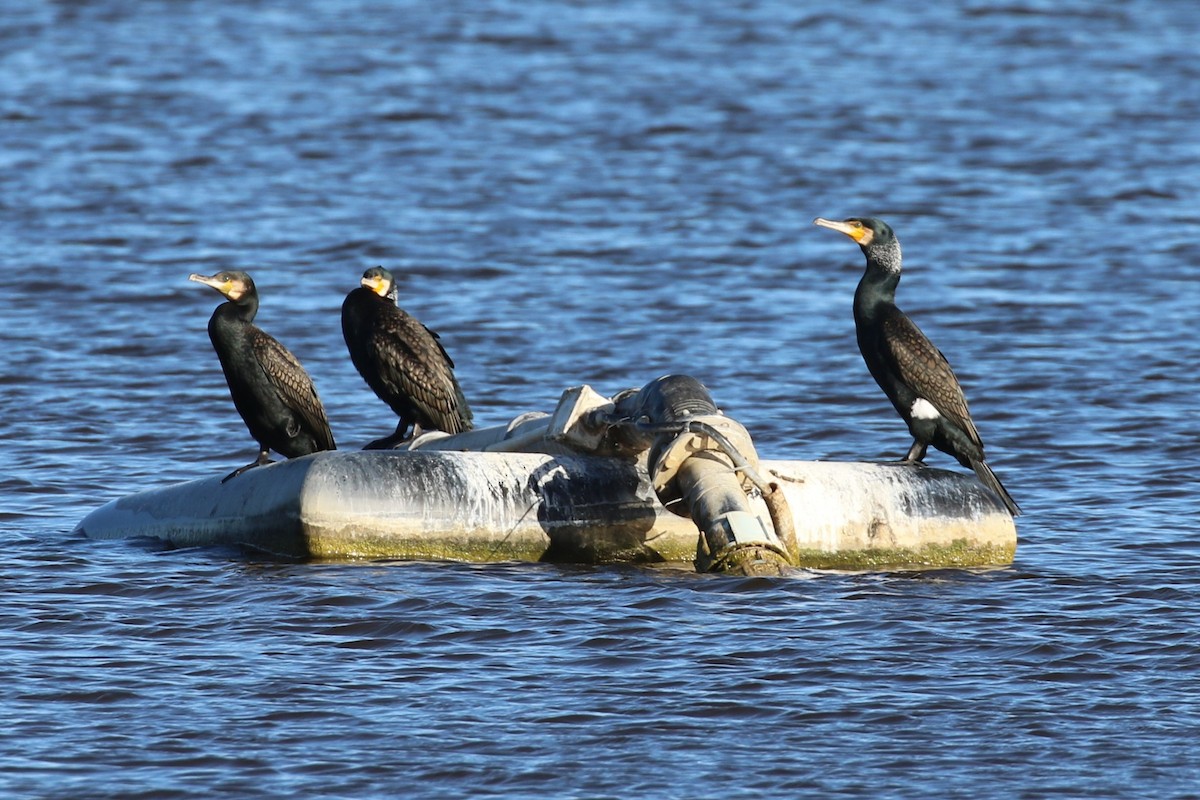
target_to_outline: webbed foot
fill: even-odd
[[[265,449],[260,451],[258,459],[251,463],[237,469],[226,476],[221,480],[222,484],[238,476],[252,468],[268,464],[274,463],[269,457],[269,451]]]
[[[905,456],[899,463],[906,464],[915,464],[924,466],[923,460],[927,452],[928,445],[915,440]]]
[[[364,446],[362,450],[389,450],[406,441],[405,435],[394,433],[392,435],[373,441]]]

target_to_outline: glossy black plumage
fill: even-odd
[[[972,419],[964,393],[946,358],[911,320],[895,305],[895,294],[901,275],[901,253],[899,243],[889,225],[875,218],[852,218],[839,222],[817,218],[815,224],[842,232],[858,242],[868,261],[855,293],[854,314],[859,347],[868,369],[906,423],[915,441],[904,461],[921,462],[929,445],[955,457],[962,465],[972,468],[983,484],[993,491],[1015,517],[1021,511],[985,460],[983,442]]]
[[[279,342],[253,324],[259,305],[258,295],[252,279],[244,272],[225,271],[210,277],[193,274],[188,279],[211,286],[228,299],[213,312],[208,324],[210,340],[217,353],[235,406],[260,449],[258,460],[226,476],[227,480],[254,466],[270,463],[268,453],[273,450],[288,458],[336,448],[323,407],[310,378],[296,358]]]
[[[472,413],[453,371],[454,365],[435,333],[397,306],[395,283],[392,274],[381,266],[365,271],[360,286],[349,293],[342,306],[343,335],[353,363],[375,394],[389,406],[399,418],[395,431],[392,435],[368,444],[367,449],[388,448],[404,439],[410,426],[418,426],[422,430],[439,430],[454,434],[473,428]]]

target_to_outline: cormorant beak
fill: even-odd
[[[381,277],[375,276],[369,278],[364,276],[360,281],[361,285],[369,289],[373,292],[382,297],[387,296],[387,283]]]
[[[219,280],[217,276],[208,277],[195,273],[189,274],[189,280],[203,284],[214,289],[224,296],[231,300],[237,300],[244,294],[244,290],[242,286],[230,280]]]
[[[831,229],[842,233],[848,236],[861,246],[869,245],[873,238],[873,231],[860,222],[854,221],[836,221],[818,217],[814,221],[815,225]]]

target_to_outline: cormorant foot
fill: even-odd
[[[403,434],[392,434],[392,435],[373,441],[364,446],[362,450],[390,450],[407,441]]]
[[[252,468],[268,464],[275,463],[268,456],[267,452],[264,450],[256,461],[239,468],[230,473],[221,480],[222,484],[243,473]]]
[[[222,484],[232,479],[253,468],[261,465],[261,463],[256,461],[239,468],[230,473],[221,480]],[[265,462],[269,464],[274,462]]]
[[[919,441],[915,441],[906,454],[900,463],[911,464],[916,463],[923,464],[923,460],[927,452],[928,445],[924,444]]]
[[[907,466],[920,468],[924,468],[926,465],[924,461],[919,459],[913,459],[903,458],[901,459],[878,462],[884,464],[902,466]]]

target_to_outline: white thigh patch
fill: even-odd
[[[936,408],[926,400],[922,398],[917,398],[913,403],[911,407],[911,414],[914,419],[938,419],[940,415]]]

